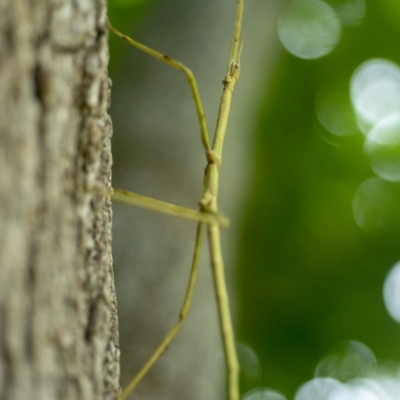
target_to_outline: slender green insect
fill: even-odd
[[[219,213],[217,204],[219,181],[219,171],[221,164],[222,152],[229,115],[232,96],[240,71],[241,32],[243,11],[243,0],[236,0],[237,8],[230,54],[226,74],[223,80],[223,90],[220,102],[216,127],[212,143],[210,140],[201,100],[195,78],[191,70],[181,63],[138,42],[125,35],[116,29],[109,23],[109,30],[131,45],[182,72],[186,77],[192,93],[200,127],[201,139],[207,163],[204,179],[204,191],[199,203],[199,212],[182,207],[152,199],[120,189],[114,189],[110,195],[113,200],[187,219],[197,221],[198,224],[190,276],[185,298],[179,315],[179,319],[150,358],[121,394],[119,400],[125,400],[167,348],[180,329],[189,312],[198,270],[203,233],[207,231],[212,269],[218,307],[220,327],[223,340],[225,360],[227,373],[227,384],[228,400],[240,400],[238,375],[239,371],[225,278],[220,239],[220,227],[228,226],[228,219]]]

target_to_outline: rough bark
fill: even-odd
[[[116,306],[111,265],[110,236],[111,213],[110,204],[104,194],[105,188],[110,186],[111,153],[110,148],[111,125],[107,112],[109,85],[106,70],[108,60],[105,0],[0,0],[0,396],[0,400],[53,399],[114,399],[118,391],[119,359]]]

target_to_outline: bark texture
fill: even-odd
[[[108,57],[105,0],[0,0],[0,396],[0,400],[53,399],[71,400],[114,399],[118,394],[119,360],[116,305],[111,264],[111,208],[103,192],[110,184],[111,155],[110,150],[111,123],[106,111],[109,97],[109,83],[106,72]]]

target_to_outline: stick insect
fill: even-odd
[[[190,276],[185,298],[179,315],[179,319],[150,358],[122,392],[119,400],[125,400],[167,348],[180,329],[189,312],[198,269],[203,233],[207,231],[212,269],[218,307],[220,327],[223,340],[225,361],[227,373],[227,391],[229,400],[239,400],[239,367],[235,347],[234,337],[227,293],[220,239],[220,227],[228,224],[226,217],[219,213],[217,203],[219,180],[219,172],[221,164],[222,153],[233,91],[239,77],[240,69],[239,61],[241,48],[241,31],[243,11],[243,0],[237,0],[237,8],[234,26],[234,30],[227,71],[223,81],[223,89],[213,141],[210,141],[202,104],[195,78],[191,70],[181,63],[130,38],[119,31],[109,23],[109,30],[129,44],[180,71],[185,75],[191,90],[200,127],[201,140],[205,153],[207,164],[204,177],[204,188],[203,195],[199,203],[199,212],[138,195],[134,193],[114,188],[110,196],[113,200],[196,221],[198,223]]]

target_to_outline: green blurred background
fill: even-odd
[[[272,67],[260,81],[265,86],[258,98],[262,102],[254,105],[254,128],[245,132],[250,148],[246,161],[249,171],[246,197],[240,204],[240,224],[237,243],[234,250],[234,285],[237,335],[243,364],[242,393],[254,388],[268,386],[279,390],[291,399],[301,383],[312,378],[319,362],[343,343],[350,340],[362,342],[371,349],[380,363],[391,361],[396,364],[400,358],[400,327],[389,315],[385,307],[382,294],[385,278],[391,268],[400,258],[398,194],[393,203],[383,201],[375,207],[381,210],[381,223],[362,228],[354,221],[353,208],[355,192],[364,181],[375,176],[363,150],[364,136],[358,129],[350,107],[349,86],[351,77],[359,65],[372,58],[384,58],[400,64],[399,38],[400,34],[400,2],[396,0],[366,0],[364,14],[355,22],[342,25],[340,41],[331,53],[321,58],[308,60],[295,57],[276,42]],[[156,6],[157,0],[121,0],[109,2],[109,17],[121,31],[134,34],[135,30]],[[347,134],[337,135],[328,131],[317,117],[318,97],[325,87],[336,95],[336,106],[331,113],[341,113]],[[126,53],[133,50],[115,37],[111,37],[110,76],[115,80]],[[244,29],[244,46],[254,48],[264,44],[248,41]],[[335,10],[346,1],[326,0]],[[285,5],[282,0],[274,23]],[[241,98],[235,98],[235,102],[240,104]],[[396,193],[398,184],[392,183]],[[360,2],[348,0],[348,4]]]

